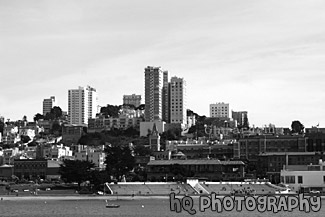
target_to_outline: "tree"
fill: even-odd
[[[44,119],[47,120],[53,120],[62,118],[62,109],[58,106],[54,106],[49,113],[46,113]]]
[[[29,136],[25,135],[21,135],[21,141],[24,143],[28,143],[31,139]]]
[[[54,106],[51,110],[51,112],[49,113],[53,114],[55,119],[58,119],[62,117],[62,109],[58,106]]]
[[[58,121],[56,121],[52,124],[51,131],[53,134],[61,135],[62,133],[62,127]]]
[[[80,191],[80,187],[81,183],[86,181],[90,179],[90,172],[95,166],[95,164],[91,162],[87,161],[73,160],[71,160],[65,159],[61,165],[60,164],[59,173],[61,174],[61,178],[66,182],[70,183],[73,182],[77,182],[78,184],[78,188]]]
[[[41,119],[44,119],[44,116],[42,114],[39,113],[35,114],[35,115],[33,119],[34,119],[34,123],[35,122]]]
[[[135,109],[138,110],[145,110],[145,104],[142,104],[140,105]]]
[[[106,154],[106,161],[105,159],[106,167],[106,171],[111,175],[115,176],[117,180],[121,180],[122,176],[125,175],[133,169],[135,165],[135,160],[131,150],[128,145],[114,145],[116,146],[109,145],[111,146],[107,146],[105,150]]]
[[[296,120],[294,121],[292,121],[291,127],[292,131],[290,132],[294,133],[303,134],[304,130],[304,126],[300,121]]]
[[[146,147],[142,145],[137,145],[136,147],[135,145],[134,152],[135,154],[139,156],[151,156],[149,155],[153,152],[152,151],[149,147]]]
[[[105,107],[101,107],[100,112],[101,113],[105,115],[107,115],[111,117],[118,117],[120,109],[121,109],[121,106],[119,106],[107,104],[107,106]]]
[[[100,191],[98,190],[102,191],[104,188],[103,184],[107,182],[111,182],[111,180],[109,174],[105,171],[92,170],[90,174],[90,180],[89,178],[90,183],[94,185],[95,190]]]

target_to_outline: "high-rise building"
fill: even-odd
[[[163,121],[170,123],[170,97],[168,77],[168,71],[164,71],[163,74],[163,79],[162,100],[162,113]]]
[[[145,122],[152,122],[156,120],[168,121],[168,108],[169,107],[165,108],[166,104],[168,105],[168,92],[168,71],[163,71],[160,67],[156,67],[148,66],[145,70]]]
[[[237,111],[232,111],[232,118],[237,121],[238,126],[240,127],[244,127],[248,128],[249,127],[248,118],[248,112],[246,111],[241,111],[235,112]]]
[[[56,107],[56,103],[55,98],[56,97],[52,96],[48,99],[44,99],[43,102],[43,115],[47,115],[46,114],[51,112],[51,110],[55,105]]]
[[[172,77],[170,83],[170,91],[169,89],[170,95],[170,123],[177,123],[186,124],[187,122],[187,114],[186,116],[187,111],[186,84],[185,79],[176,77]]]
[[[229,103],[227,103],[221,102],[223,103],[210,104],[210,117],[222,117],[229,118]]]
[[[97,110],[97,99],[98,101],[96,89],[89,86],[86,87],[80,87],[77,89],[70,89],[68,92],[68,110],[69,122],[70,124],[79,125],[84,125],[88,123],[88,119],[90,118],[94,118],[96,116]]]
[[[123,104],[135,105],[133,106],[137,107],[140,105],[141,105],[141,95],[131,94],[133,95],[124,95],[123,98]]]

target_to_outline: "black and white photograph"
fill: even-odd
[[[250,216],[315,217],[325,215],[325,0],[85,0],[0,0],[0,217],[42,217],[163,216]]]

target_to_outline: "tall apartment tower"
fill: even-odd
[[[145,122],[151,122],[157,120],[168,121],[168,107],[166,108],[166,104],[168,105],[168,71],[164,71],[159,67],[155,67],[149,66],[145,68]]]
[[[223,103],[210,104],[210,117],[224,117],[229,118],[229,103],[227,103],[221,102]]]
[[[123,98],[123,104],[135,105],[133,106],[137,107],[140,105],[141,105],[141,95],[131,94],[133,95],[124,95]]]
[[[44,99],[43,102],[43,115],[47,115],[45,114],[50,113],[51,109],[55,106],[56,106],[56,103],[55,98],[56,97],[52,96],[48,99]]]
[[[183,78],[173,77],[172,76],[170,83],[170,123],[177,123],[186,124],[187,122],[187,114],[186,116],[187,111],[187,107],[186,86],[186,82]]]
[[[79,125],[83,125],[88,124],[88,119],[91,118],[95,118],[97,111],[97,104],[98,99],[96,89],[89,86],[85,87],[80,87],[77,89],[72,89],[68,90],[68,110],[69,122],[70,124]]]

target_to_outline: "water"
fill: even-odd
[[[99,199],[97,200],[47,200],[49,201],[38,200],[0,201],[0,216],[38,217],[50,216],[57,217],[73,217],[110,216],[114,217],[129,216],[166,216],[170,217],[177,216],[192,216],[183,210],[181,213],[171,212],[169,206],[169,199],[150,199],[124,200],[112,201],[112,203],[120,204],[120,208],[106,208],[104,200]],[[251,216],[255,217],[264,216],[272,217],[277,216],[289,217],[310,216],[316,217],[317,216],[324,216],[325,212],[325,200],[322,200],[322,209],[318,212],[313,212],[307,213],[296,210],[292,212],[280,212],[276,214],[269,212],[260,213],[257,211],[248,211],[244,210],[240,212],[235,211],[218,213],[210,211],[204,212],[198,211],[198,202],[196,199],[194,207],[198,212],[193,216],[219,216],[226,217],[232,216],[241,217]]]

